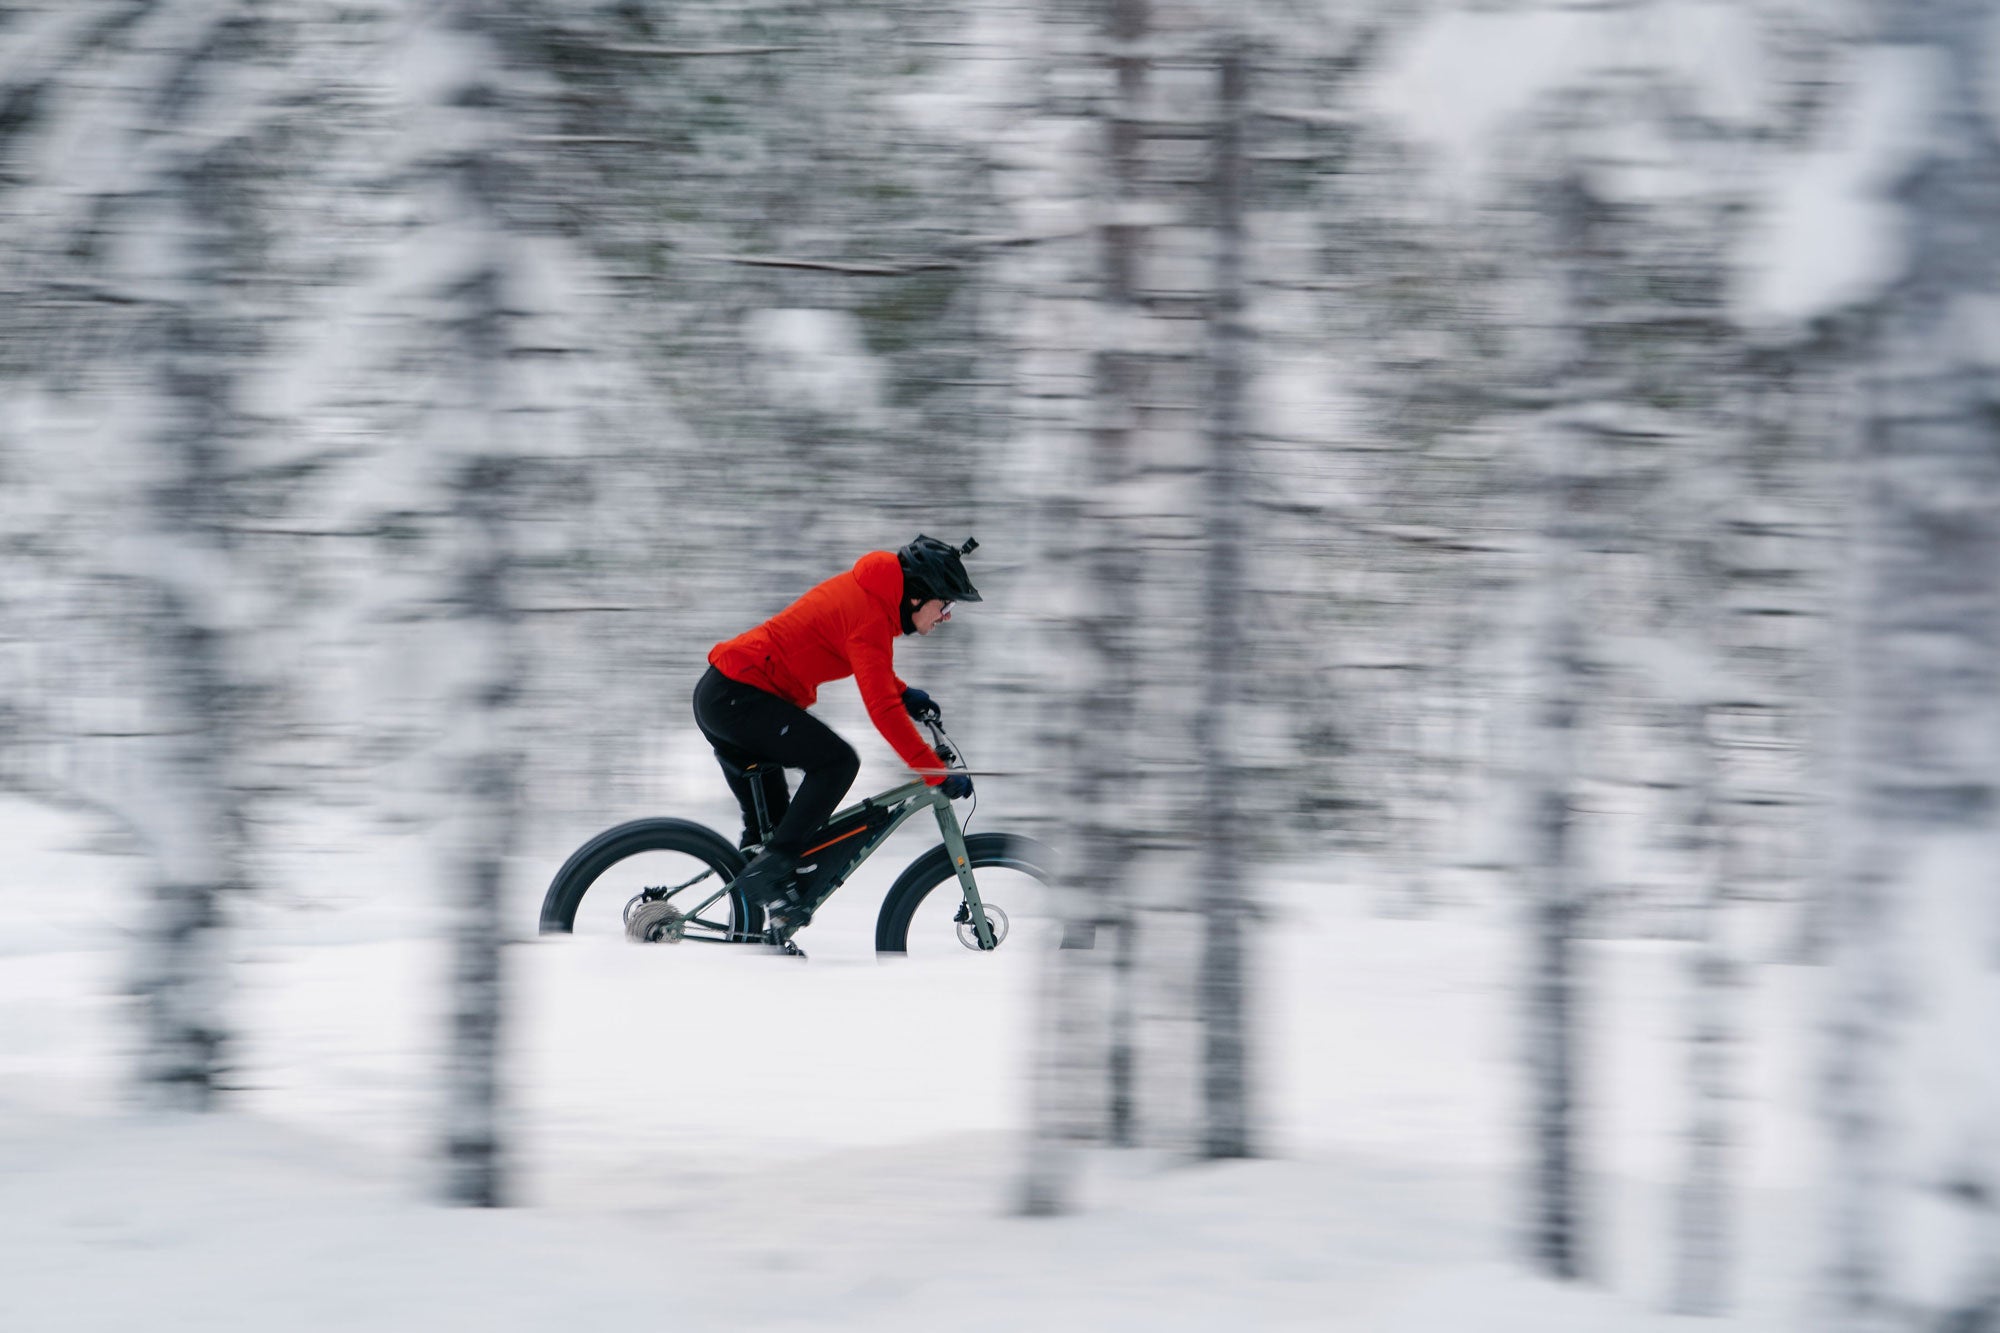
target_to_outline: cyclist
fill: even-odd
[[[743,814],[745,847],[756,840],[755,783],[760,784],[774,832],[737,881],[746,897],[766,907],[775,940],[782,941],[808,922],[811,909],[793,881],[810,836],[833,813],[859,770],[854,748],[806,710],[815,702],[819,685],[852,675],[875,727],[900,757],[953,800],[972,795],[972,781],[965,773],[944,774],[944,764],[910,719],[938,715],[929,694],[906,685],[893,671],[893,644],[898,635],[927,635],[951,618],[953,603],[981,601],[961,562],[978,544],[969,538],[960,548],[921,534],[897,551],[868,552],[849,570],[818,584],[778,615],[714,647],[694,695],[694,719],[716,753]],[[787,792],[784,768],[804,770],[796,795]]]

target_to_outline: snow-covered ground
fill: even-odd
[[[1148,1154],[1097,1154],[1086,1165],[1085,1210],[1056,1220],[1010,1217],[1024,1099],[1021,1070],[1031,971],[973,955],[937,964],[878,965],[868,949],[879,882],[851,884],[807,935],[810,963],[697,946],[636,948],[615,940],[528,938],[507,952],[515,985],[516,1208],[480,1212],[439,1206],[430,1159],[443,966],[421,847],[373,841],[374,857],[322,853],[286,867],[286,888],[241,913],[242,1091],[233,1112],[199,1119],[139,1115],[122,1100],[120,983],[137,863],[92,846],[86,821],[12,803],[0,810],[14,853],[0,902],[0,1330],[85,1330],[1148,1329],[1535,1330],[1662,1330],[1690,1323],[1664,1314],[1680,1131],[1682,957],[1669,945],[1593,945],[1592,1152],[1598,1281],[1568,1288],[1531,1277],[1516,1257],[1515,943],[1500,905],[1467,906],[1428,922],[1370,918],[1364,889],[1301,873],[1265,885],[1279,922],[1258,953],[1270,1158],[1196,1166]],[[1740,1313],[1700,1325],[1720,1332],[1805,1327],[1813,1143],[1800,1036],[1811,999],[1807,973],[1765,967],[1745,1001],[1756,1042],[1746,1053]],[[530,923],[549,865],[538,850],[520,868],[521,923]]]

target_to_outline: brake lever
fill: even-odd
[[[958,757],[945,738],[941,725],[941,713],[935,716],[927,716],[921,720],[930,732],[931,748],[948,767],[959,763]]]

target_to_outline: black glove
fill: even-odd
[[[905,689],[902,696],[904,706],[911,717],[920,721],[941,719],[941,709],[926,691],[911,687]]]
[[[948,775],[940,785],[948,799],[957,800],[972,796],[974,789],[972,780],[966,773],[955,772]]]

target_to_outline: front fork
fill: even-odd
[[[980,950],[989,952],[996,947],[996,941],[977,888],[961,828],[950,799],[943,795],[941,787],[931,787],[929,791],[945,846],[961,887],[965,904]]]

